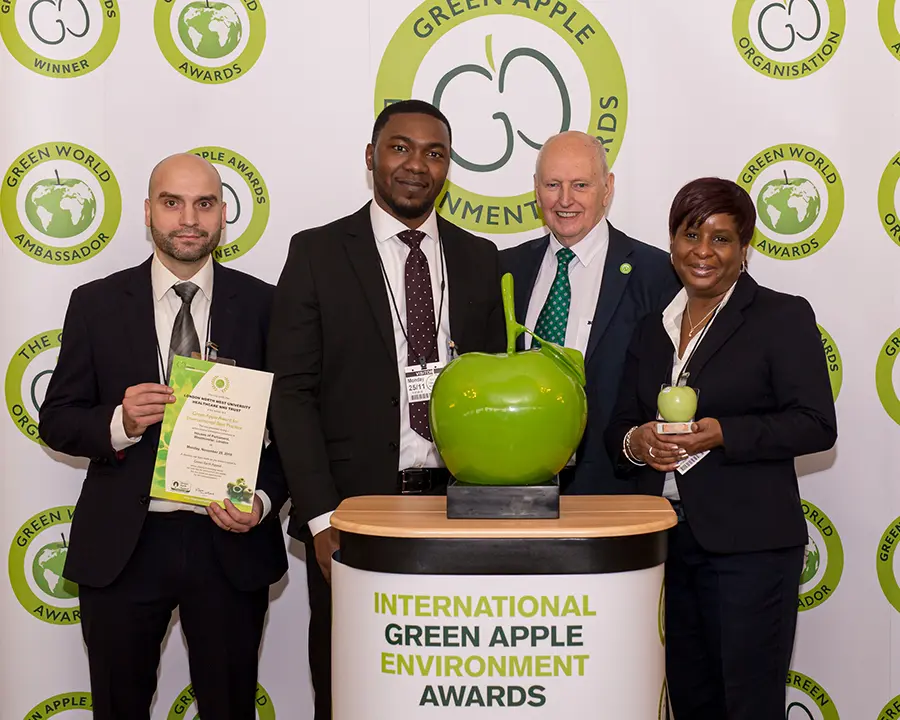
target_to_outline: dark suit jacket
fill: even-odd
[[[149,505],[149,494],[161,424],[150,426],[140,441],[126,450],[120,461],[110,443],[110,421],[128,386],[160,381],[150,266],[150,261],[77,288],[72,293],[64,325],[60,355],[40,412],[39,433],[46,444],[58,452],[91,459],[74,515],[64,576],[77,583],[95,587],[109,586],[121,572],[135,548]],[[252,276],[214,264],[210,340],[218,344],[220,357],[234,359],[240,367],[263,369],[273,287]],[[257,486],[268,494],[273,506],[264,522],[244,535],[216,529],[216,544],[226,575],[239,590],[251,590],[276,582],[288,568],[279,512],[288,496],[274,443],[263,453]]]
[[[588,419],[584,436],[576,454],[575,478],[563,491],[573,494],[613,494],[634,492],[634,488],[614,477],[613,469],[605,450],[603,434],[616,399],[626,351],[636,324],[647,313],[663,309],[681,287],[666,253],[625,235],[610,224],[608,250],[602,277],[601,288],[585,355],[587,385]],[[500,252],[503,272],[511,272],[515,282],[516,319],[521,323],[525,322],[529,301],[550,239],[546,236]],[[631,266],[630,273],[622,273],[621,268],[625,262]],[[519,337],[519,350],[524,347],[524,338]]]
[[[269,344],[269,365],[275,376],[271,411],[292,499],[293,521],[288,531],[299,538],[304,532],[303,525],[316,516],[335,509],[343,498],[365,494],[395,494],[399,459],[400,409],[399,365],[395,347],[391,306],[381,269],[367,204],[354,214],[322,227],[299,232],[292,238],[289,254],[276,290]],[[504,344],[498,253],[493,242],[473,236],[438,217],[438,226],[445,259],[449,299],[450,335],[461,353],[472,351],[501,352]]]
[[[687,365],[690,385],[700,390],[696,418],[715,417],[721,425],[725,446],[714,449],[685,475],[675,474],[687,519],[700,545],[711,552],[745,552],[806,545],[807,535],[794,464],[795,457],[829,449],[836,442],[836,418],[827,365],[813,311],[806,300],[761,287],[748,274],[742,274],[728,303],[724,306]],[[660,384],[671,382],[674,349],[658,315],[642,321],[630,346],[618,402],[606,436],[609,452],[622,473],[637,479],[640,493],[661,495],[665,475],[647,466],[635,467],[622,454],[622,441],[628,428],[654,420]]]

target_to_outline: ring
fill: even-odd
[[[655,457],[652,446],[649,446],[648,453],[649,456],[653,458],[655,458]]]

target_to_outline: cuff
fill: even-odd
[[[122,405],[120,404],[115,409],[110,424],[110,434],[111,444],[114,450],[118,452],[139,442],[141,438],[130,438],[126,433],[124,428],[123,413]]]
[[[315,537],[316,535],[330,527],[330,518],[334,511],[329,511],[318,516],[310,520],[308,524],[311,534]]]
[[[261,500],[262,506],[262,511],[260,519],[261,523],[267,516],[270,513],[272,505],[271,501],[267,494],[261,490],[256,490],[256,496]]]

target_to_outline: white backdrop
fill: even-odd
[[[611,222],[639,239],[665,248],[667,208],[681,184],[709,173],[745,182],[765,214],[749,269],[762,284],[807,296],[816,310],[834,368],[841,438],[835,451],[799,461],[810,526],[810,551],[787,720],[887,718],[900,692],[900,590],[894,577],[895,520],[900,514],[897,478],[900,371],[893,366],[900,319],[895,277],[900,250],[899,132],[900,6],[896,0],[703,0],[686,3],[614,0],[328,0],[198,0],[0,0],[0,173],[0,297],[6,309],[0,330],[8,419],[0,424],[4,501],[0,510],[0,539],[9,549],[9,583],[0,583],[0,718],[87,717],[89,683],[74,590],[58,580],[67,538],[67,509],[77,500],[85,462],[58,456],[36,442],[34,423],[58,350],[58,333],[72,288],[147,258],[151,247],[142,223],[142,204],[151,167],[168,153],[197,149],[221,165],[232,207],[225,262],[275,283],[292,233],[352,212],[371,196],[363,155],[377,106],[404,97],[439,98],[454,127],[455,161],[443,213],[506,247],[542,233],[528,206],[535,145],[563,127],[594,131],[608,143],[617,180]],[[302,553],[293,544],[290,576],[274,590],[261,666],[260,718],[310,718],[311,706],[306,655],[307,604]],[[166,642],[153,718],[192,717],[184,641],[175,625]]]

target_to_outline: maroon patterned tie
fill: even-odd
[[[437,349],[437,335],[434,314],[434,304],[431,277],[427,259],[420,246],[421,242],[425,237],[425,233],[417,230],[406,230],[398,233],[398,238],[410,248],[405,267],[406,324],[408,351],[408,365],[419,365],[425,362],[435,362],[439,360]],[[432,438],[428,418],[429,401],[410,402],[410,427],[424,438],[431,442]]]

